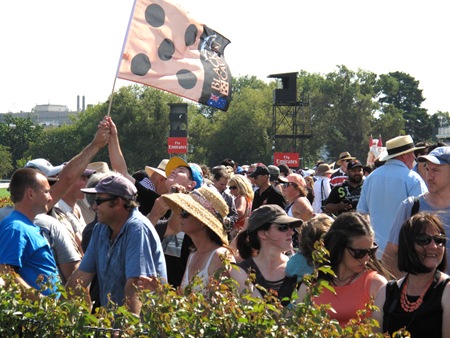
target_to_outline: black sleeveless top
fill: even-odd
[[[294,290],[296,286],[297,280],[297,276],[289,277],[285,276],[282,280],[276,281],[267,281],[264,277],[252,258],[250,258],[237,264],[239,266],[244,269],[248,273],[255,273],[256,277],[255,283],[260,285],[267,290],[272,290],[277,292],[278,299],[280,299],[283,306],[287,306],[290,302],[291,297]],[[258,290],[264,297],[263,290],[258,289]]]
[[[404,287],[404,280],[399,288],[395,280],[389,282],[386,287],[386,299],[383,308],[383,332],[388,332],[390,335],[404,327],[409,331],[412,337],[426,337],[435,338],[442,337],[442,329],[443,313],[441,305],[441,300],[444,289],[450,279],[447,279],[437,282],[442,274],[437,270],[433,281],[425,295],[421,306],[416,310],[412,312],[407,312],[402,309],[400,302],[401,293]],[[408,296],[409,301],[416,301],[420,296]]]

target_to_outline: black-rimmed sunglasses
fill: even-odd
[[[434,236],[426,234],[419,234],[415,239],[415,243],[419,245],[420,246],[425,246],[430,244],[432,240],[434,241],[437,246],[444,246],[446,243],[446,237],[443,235],[438,235]]]
[[[282,232],[286,232],[290,229],[294,229],[295,227],[291,224],[276,224],[276,229],[277,227],[278,231]]]
[[[113,196],[115,197],[103,198],[98,197],[94,199],[96,205],[98,206],[105,202],[114,200],[118,198],[117,196]]]
[[[233,190],[237,189],[237,186],[229,186],[230,191],[231,190]]]
[[[285,188],[287,188],[291,185],[295,187],[299,186],[295,183],[293,182],[282,182],[284,183],[279,183]]]
[[[180,214],[181,218],[186,219],[190,216],[190,213],[186,212],[188,211],[182,210],[181,210]]]
[[[375,254],[378,248],[378,245],[375,244],[374,247],[373,247],[369,249],[356,249],[349,247],[347,247],[347,248],[353,257],[353,258],[358,259],[364,258],[367,255],[369,255],[369,257],[374,257]]]

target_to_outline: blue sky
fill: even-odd
[[[444,1],[390,1],[280,0],[275,2],[250,0],[229,0],[220,2],[208,0],[180,0],[176,2],[189,11],[194,18],[214,29],[232,41],[225,51],[225,56],[233,76],[254,75],[268,82],[267,75],[302,70],[323,74],[336,70],[336,65],[344,65],[353,70],[362,69],[380,74],[392,71],[401,71],[409,74],[419,81],[426,100],[423,105],[431,113],[438,111],[450,111],[449,89],[450,71],[448,64],[448,19]],[[133,0],[40,0],[20,0],[0,2],[1,53],[0,112],[30,111],[36,104],[63,104],[75,111],[77,95],[85,95],[87,105],[102,102],[110,95],[127,25],[133,4]],[[116,88],[132,83],[117,79]]]

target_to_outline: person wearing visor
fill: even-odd
[[[356,319],[358,310],[366,309],[366,304],[370,302],[371,298],[375,298],[378,292],[387,282],[388,273],[383,268],[375,256],[378,247],[374,241],[374,233],[367,216],[354,212],[347,212],[337,217],[324,237],[324,244],[329,253],[329,262],[323,263],[331,266],[336,276],[319,271],[318,279],[327,281],[334,289],[334,293],[328,289],[324,288],[322,293],[312,299],[317,305],[330,304],[332,309],[327,310],[330,317],[337,320],[342,327],[346,326],[350,319]],[[302,302],[307,295],[307,284],[301,284],[298,294],[298,301]]]
[[[276,292],[279,299],[290,298],[295,288],[297,280],[295,276],[291,277],[287,277],[285,273],[287,263],[290,258],[285,254],[293,250],[292,241],[294,233],[294,228],[298,228],[303,224],[302,220],[288,216],[284,210],[278,205],[268,204],[255,209],[248,220],[248,226],[246,230],[239,233],[237,237],[237,247],[239,255],[243,260],[238,265],[240,269],[232,269],[231,275],[239,284],[243,290],[246,281],[250,273],[256,273],[256,278],[255,283],[260,285],[266,289]],[[263,297],[265,293],[260,289],[253,287],[250,289],[255,297]],[[290,302],[285,300],[281,303],[286,306]]]

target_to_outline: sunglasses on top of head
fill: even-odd
[[[444,246],[446,243],[446,239],[445,235],[439,235],[433,236],[426,234],[419,234],[415,239],[415,243],[419,245],[420,246],[425,246],[430,244],[432,240],[433,240],[436,245],[439,246]]]
[[[369,249],[356,249],[349,247],[347,247],[348,250],[353,257],[353,258],[358,259],[364,258],[367,255],[369,255],[369,257],[374,257],[375,254],[378,248],[378,245],[374,244],[374,247],[373,247]]]

